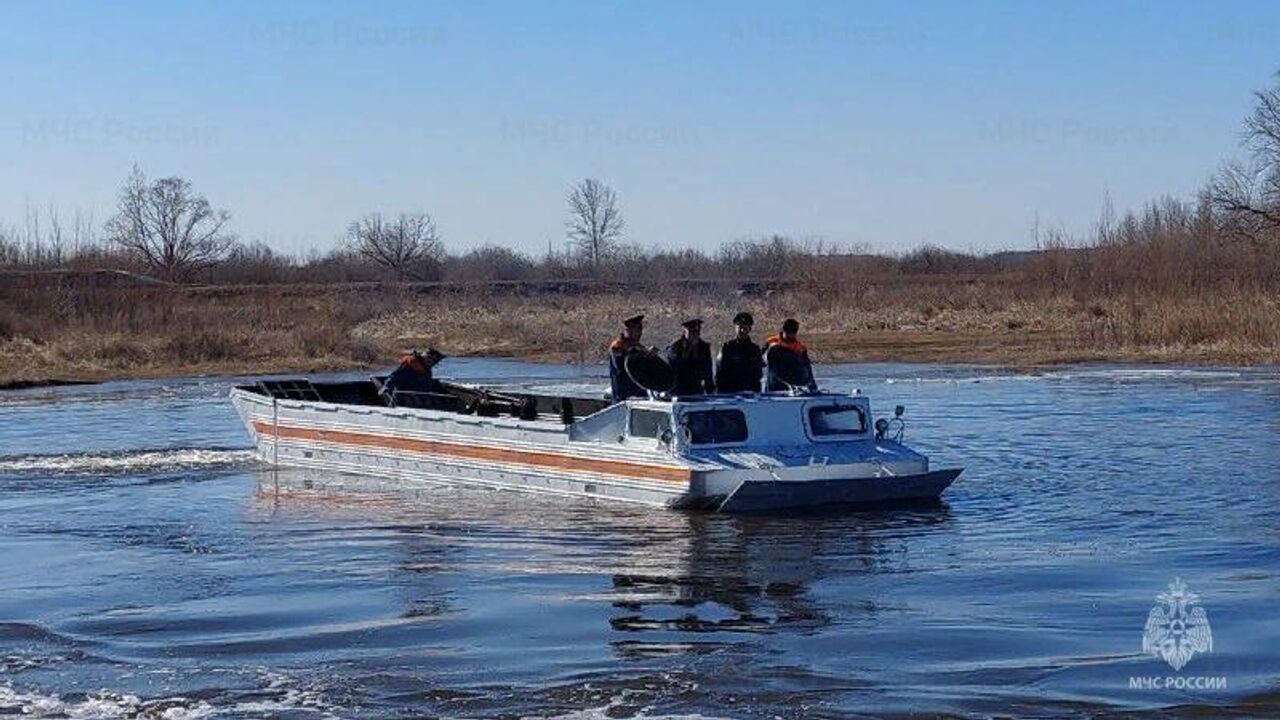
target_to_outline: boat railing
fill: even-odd
[[[263,394],[276,399],[287,399],[307,401],[322,401],[321,395],[318,390],[308,379],[291,379],[289,380],[264,380],[257,383],[258,387]]]

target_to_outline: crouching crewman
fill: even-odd
[[[431,393],[440,391],[440,384],[434,379],[432,370],[445,356],[433,348],[429,348],[425,354],[412,350],[402,358],[400,366],[389,375],[382,388],[381,393],[391,407],[397,404],[396,393]]]

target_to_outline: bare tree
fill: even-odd
[[[120,193],[116,215],[108,221],[105,228],[108,239],[144,264],[150,272],[166,280],[175,281],[187,277],[191,272],[222,260],[235,242],[235,237],[224,229],[231,216],[224,210],[214,210],[206,198],[193,192],[190,181],[179,177],[163,178],[150,182],[136,165]]]
[[[444,254],[443,244],[433,220],[428,213],[401,214],[394,220],[387,220],[379,213],[371,213],[351,223],[348,229],[348,240],[353,250],[366,258],[395,272],[398,279],[403,280],[407,277],[421,278],[422,265],[429,263],[437,263]]]
[[[570,215],[567,235],[580,254],[587,259],[593,267],[597,267],[616,246],[621,237],[624,222],[618,207],[616,194],[610,187],[595,179],[587,178],[573,187],[569,195]]]
[[[1253,112],[1245,121],[1244,146],[1251,152],[1249,163],[1228,163],[1215,177],[1207,189],[1208,200],[1223,214],[1227,229],[1256,240],[1264,236],[1280,237],[1280,81],[1272,87],[1255,93],[1256,102]]]
[[[1266,189],[1268,183],[1265,171],[1254,164],[1248,165],[1238,162],[1229,162],[1223,166],[1208,185],[1206,194],[1214,209],[1218,211],[1222,228],[1228,233],[1255,241],[1263,240],[1268,234],[1280,231],[1280,207],[1275,200],[1268,200]]]
[[[97,249],[94,223],[91,215],[77,209],[67,216],[53,204],[47,206],[43,216],[37,207],[27,204],[22,224],[13,226],[0,225],[0,244],[3,248],[4,264],[45,269],[63,267],[78,257],[90,254]]]

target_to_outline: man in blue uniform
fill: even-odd
[[[712,371],[712,359],[709,344],[700,337],[702,322],[701,318],[692,318],[681,323],[684,329],[682,337],[673,342],[667,349],[666,360],[675,373],[675,384],[673,394],[677,396],[694,396],[714,393],[716,389]]]
[[[764,365],[762,354],[762,348],[751,340],[750,336],[753,326],[753,316],[748,312],[739,312],[733,320],[737,336],[723,344],[717,358],[715,382],[717,391],[721,393],[760,392]]]

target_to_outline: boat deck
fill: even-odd
[[[339,405],[374,407],[393,407],[435,410],[482,417],[508,416],[525,420],[557,421],[565,425],[609,407],[613,403],[602,399],[509,392],[461,385],[438,380],[439,392],[396,391],[391,398],[381,392],[385,376],[359,381],[316,382],[305,379],[266,380],[250,385],[237,386],[240,390],[277,399],[323,402]]]

